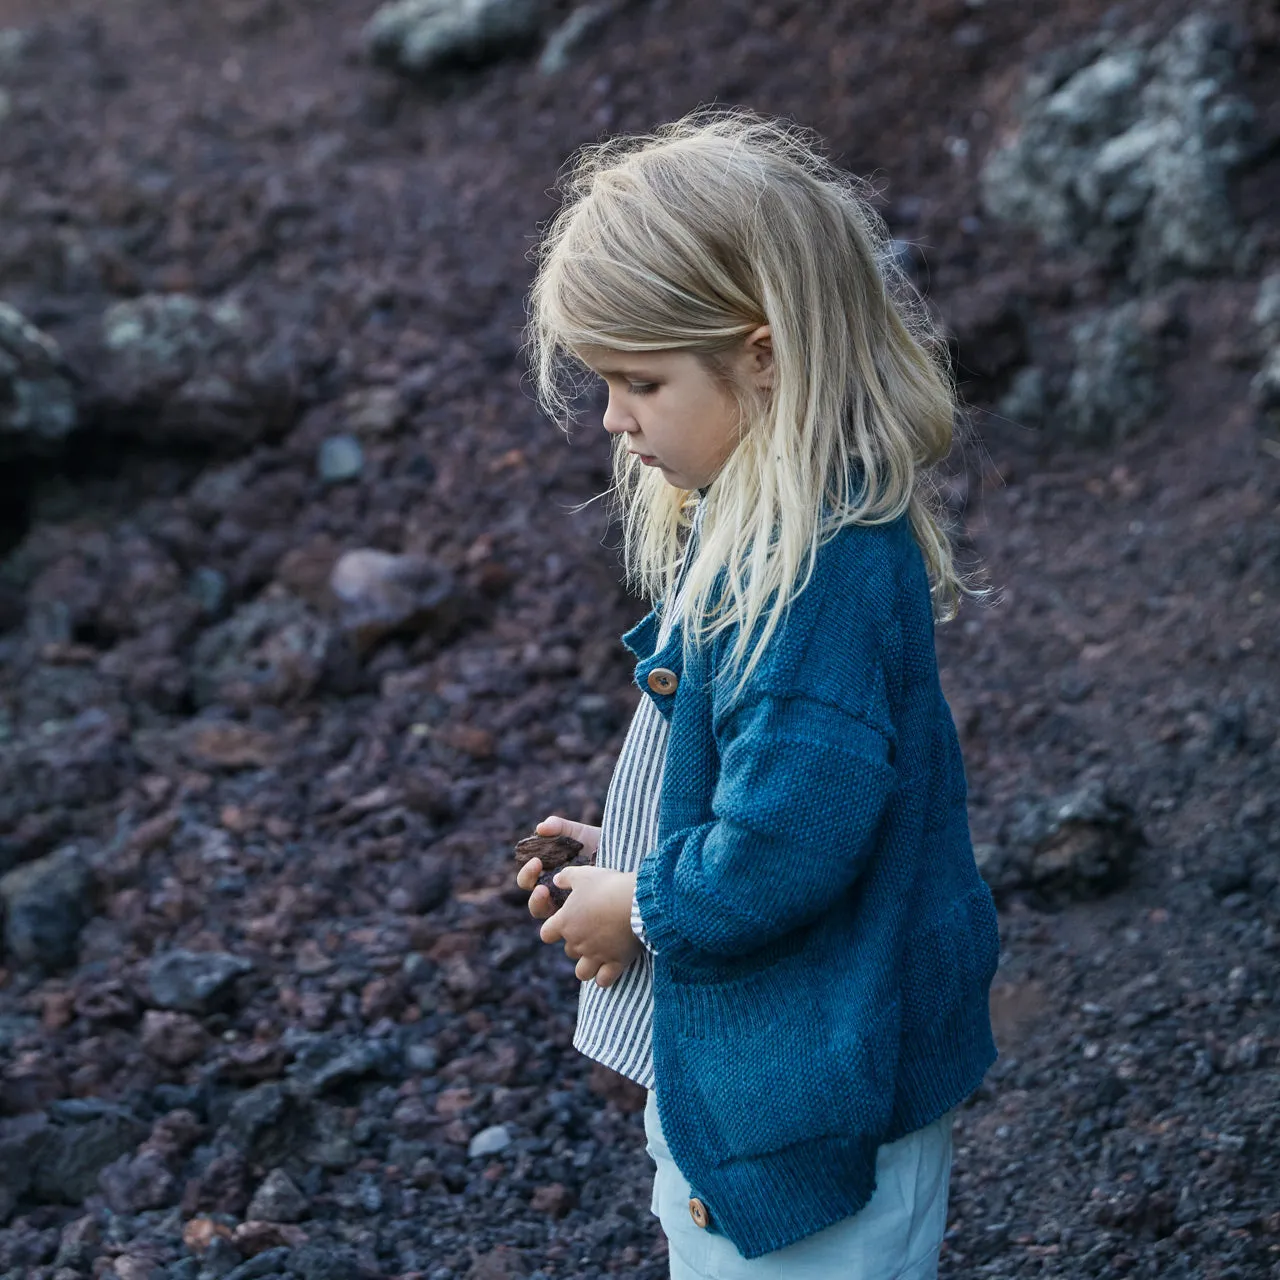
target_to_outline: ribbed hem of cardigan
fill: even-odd
[[[876,1140],[837,1136],[798,1144],[778,1152],[713,1166],[696,1158],[684,1160],[685,1137],[698,1146],[692,1132],[673,1134],[682,1107],[694,1104],[692,1098],[672,1096],[662,1108],[672,1119],[662,1122],[674,1158],[710,1214],[710,1229],[724,1234],[747,1260],[781,1249],[857,1213],[874,1192],[877,1148],[926,1126],[960,1104],[977,1088],[997,1054],[990,1027],[985,992],[979,1005],[975,1002],[953,1016],[923,1040],[906,1046],[897,1074],[896,1103],[890,1130]],[[678,1096],[679,1083],[669,1089]]]
[[[884,1142],[892,1142],[931,1123],[967,1098],[980,1084],[998,1055],[991,1029],[987,991],[983,990],[965,1007],[923,1037],[913,1038],[900,1054],[897,1071],[898,1081],[894,1113]]]
[[[859,1211],[870,1199],[875,1187],[876,1145],[847,1138],[832,1138],[798,1144],[785,1150],[709,1170],[692,1184],[710,1212],[711,1227],[729,1239],[747,1260],[784,1248]]]

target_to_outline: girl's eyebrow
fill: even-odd
[[[610,366],[591,366],[598,375],[605,376],[615,376],[643,381],[655,380],[656,376],[653,371],[641,367],[621,368]]]

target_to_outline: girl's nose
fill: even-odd
[[[632,416],[622,408],[615,396],[611,392],[603,417],[603,427],[609,432],[614,434],[634,429],[635,424]]]

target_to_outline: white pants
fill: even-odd
[[[671,1280],[933,1280],[937,1276],[939,1251],[946,1227],[948,1190],[952,1156],[952,1113],[894,1143],[881,1147],[877,1156],[875,1193],[860,1211],[782,1249],[747,1260],[724,1235],[698,1227],[689,1213],[690,1186],[673,1161],[661,1130],[654,1091],[649,1090],[645,1112],[646,1149],[656,1167],[651,1207],[668,1239]]]

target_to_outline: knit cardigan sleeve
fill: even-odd
[[[654,954],[655,950],[647,935],[637,900],[633,897],[631,911],[631,928],[638,939],[650,954]]]
[[[745,955],[818,918],[852,885],[864,865],[896,781],[885,716],[863,716],[806,696],[779,698],[765,694],[736,711],[720,736],[720,767],[712,798],[713,820],[669,833],[645,858],[638,867],[635,901],[642,919],[647,945],[675,966]]]

